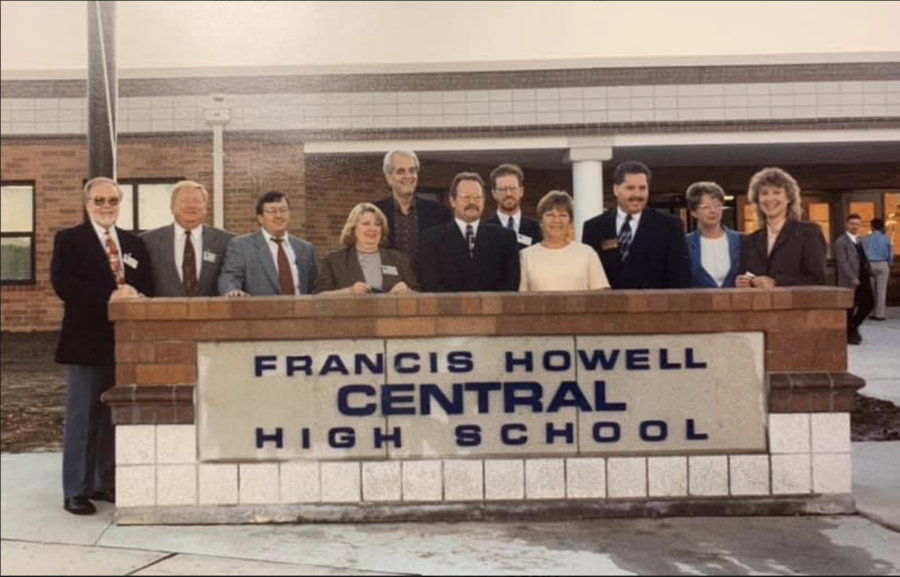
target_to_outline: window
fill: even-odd
[[[142,232],[170,224],[173,219],[170,208],[171,192],[180,178],[171,179],[122,179],[119,185],[123,192],[123,197],[117,226],[128,231]]]
[[[885,193],[883,196],[885,229],[884,233],[891,238],[895,256],[900,256],[900,226],[897,225],[900,220],[900,194],[896,193]]]
[[[16,183],[2,183],[0,190],[0,257],[0,268],[2,272],[0,280],[3,284],[31,284],[35,282],[35,208],[34,182]]]

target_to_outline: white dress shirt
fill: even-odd
[[[473,229],[473,234],[475,238],[477,238],[478,228],[480,221],[476,220],[475,222],[469,223],[455,217],[455,221],[461,232],[463,238],[466,238],[466,228],[471,225]]]
[[[616,228],[616,235],[618,236],[628,214],[619,207],[617,207]],[[632,240],[636,235],[637,231],[643,211],[642,212],[631,216],[630,226],[632,233]]]
[[[520,209],[516,214],[511,215],[507,215],[503,213],[498,211],[497,214],[503,228],[508,228],[510,218],[514,219],[514,230],[518,235],[520,228],[522,220],[522,214]]]

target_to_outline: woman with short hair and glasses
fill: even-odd
[[[740,262],[741,248],[741,234],[723,225],[722,220],[724,210],[725,194],[722,188],[714,182],[696,182],[688,187],[686,194],[688,207],[697,222],[697,228],[686,237],[691,263],[691,287],[696,288],[734,288]]]

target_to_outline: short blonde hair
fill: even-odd
[[[538,204],[537,211],[537,218],[539,222],[542,221],[544,214],[554,209],[560,209],[564,210],[568,213],[570,224],[574,218],[574,205],[572,197],[566,191],[558,190],[552,190],[543,196]]]
[[[359,203],[351,211],[341,233],[341,241],[344,246],[349,247],[354,247],[356,243],[355,229],[365,214],[370,213],[374,214],[382,229],[382,234],[380,246],[386,245],[389,234],[389,225],[383,212],[376,205],[369,203]]]
[[[780,188],[784,189],[788,200],[787,219],[798,221],[802,220],[802,206],[800,196],[800,187],[794,178],[784,170],[776,167],[769,167],[761,170],[752,176],[749,184],[748,193],[749,202],[755,206],[757,222],[761,226],[766,224],[766,217],[760,208],[758,201],[760,193],[765,186]]]
[[[199,189],[203,196],[204,202],[209,203],[209,197],[207,189],[201,184],[197,182],[189,180],[183,180],[176,183],[173,188],[171,193],[170,206],[174,206],[178,195],[183,189]]]

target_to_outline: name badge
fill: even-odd
[[[130,254],[125,254],[123,257],[123,263],[133,269],[137,269],[139,264],[137,259],[136,259]]]
[[[619,245],[617,240],[618,239],[615,238],[611,239],[605,240],[601,242],[601,250],[610,250],[617,249]]]
[[[527,246],[531,246],[533,243],[533,239],[530,237],[520,233],[516,236],[518,236],[518,243]]]
[[[382,270],[383,275],[399,276],[399,272],[397,266],[383,265]]]
[[[204,251],[203,254],[203,259],[205,262],[214,263],[217,261],[217,256],[216,254],[209,251]]]

